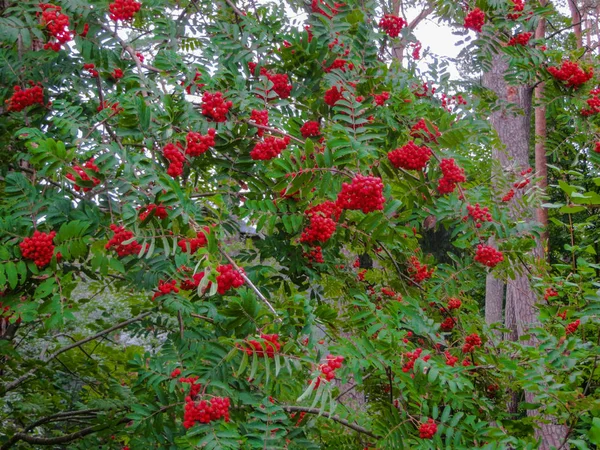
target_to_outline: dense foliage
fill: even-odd
[[[491,180],[491,147],[501,145],[486,119],[492,110],[514,111],[476,83],[451,83],[444,60],[417,66],[421,47],[407,22],[386,5],[375,1],[334,3],[325,0],[252,3],[148,0],[63,0],[50,4],[4,2],[0,14],[1,108],[0,331],[0,448],[208,448],[362,449],[369,448],[535,449],[539,445],[534,430],[549,418],[569,428],[564,444],[586,450],[600,444],[599,353],[598,216],[600,93],[594,90],[594,60],[577,51],[561,33],[542,43],[531,37],[539,18],[567,22],[555,9],[511,0],[491,0],[466,9],[452,0],[415,3],[465,36],[473,73],[489,68],[494,54],[504,54],[510,64],[505,78],[516,85],[546,82],[550,184],[547,196],[537,188],[532,168],[515,166]],[[539,320],[521,342],[502,338],[502,325],[486,326],[482,307],[487,272],[508,280],[524,262],[539,299]],[[542,228],[534,222],[515,220],[515,212],[543,204],[552,211],[549,263],[532,255]]]

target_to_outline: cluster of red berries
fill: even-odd
[[[279,341],[279,334],[261,334],[260,337],[261,341],[255,340],[248,340],[247,343],[250,346],[242,349],[250,356],[254,354],[261,357],[265,355],[270,358],[274,358],[275,353],[279,351],[281,347],[281,343]]]
[[[116,80],[123,78],[124,74],[121,68],[115,68],[111,74],[112,78]]]
[[[453,104],[457,106],[460,105],[466,105],[467,103],[466,99],[461,95],[454,95],[450,97],[448,97],[444,92],[441,97],[441,106],[447,110],[447,111],[451,112],[451,110],[450,106]]]
[[[204,276],[205,272],[198,272],[191,277],[180,281],[180,289],[186,291],[192,291],[197,289]],[[213,283],[209,282],[206,288],[207,290]]]
[[[558,297],[559,295],[559,293],[553,288],[547,288],[545,291],[544,297],[545,301],[550,301],[548,300],[552,297]]]
[[[465,28],[473,30],[480,33],[485,22],[485,13],[479,8],[475,8],[468,12],[465,18],[464,23]]]
[[[509,13],[507,17],[511,20],[516,20],[520,17],[522,16],[522,12],[524,9],[524,0],[511,0],[513,4],[513,13]]]
[[[411,278],[414,283],[418,284],[431,278],[435,270],[435,267],[429,269],[427,265],[421,263],[417,257],[413,255],[409,260],[410,264],[408,268],[408,273],[410,274]]]
[[[200,392],[202,385],[198,383],[196,383],[199,377],[197,376],[192,376],[190,377],[183,377],[179,379],[179,382],[189,384],[190,386],[190,390],[188,396],[194,398]],[[176,376],[182,372],[178,369],[175,369],[171,374],[171,378],[176,372],[177,374]]]
[[[282,151],[286,149],[290,142],[290,137],[286,136],[282,138],[277,138],[272,136],[268,136],[263,141],[256,143],[253,149],[250,153],[251,158],[254,160],[269,160],[278,156]]]
[[[140,10],[142,4],[134,0],[115,0],[114,2],[109,4],[110,19],[116,22],[120,20],[123,21],[131,21],[136,13]]]
[[[117,114],[123,110],[124,109],[119,106],[119,102],[117,102],[110,104],[110,103],[106,101],[102,101],[97,108],[97,111],[100,112],[107,108],[109,108],[113,111],[113,115]]]
[[[467,205],[468,215],[463,217],[463,221],[467,221],[470,216],[476,224],[476,228],[481,228],[483,222],[491,222],[493,220],[488,207],[481,207],[478,203],[474,205]]]
[[[56,41],[55,43],[48,43],[44,45],[44,49],[51,49],[55,51],[59,51],[61,46],[71,40],[74,33],[68,30],[69,24],[69,17],[61,12],[61,7],[50,4],[40,3],[39,6],[42,10],[41,24],[45,27]]]
[[[321,264],[325,262],[322,251],[322,247],[320,246],[316,246],[307,252],[303,252],[303,257],[307,259],[309,262],[314,263]]]
[[[390,97],[390,96],[389,92],[382,92],[384,93],[374,95],[374,100],[375,104],[379,106],[383,106],[385,103]]]
[[[299,242],[311,244],[317,242],[327,242],[336,231],[336,222],[329,217],[325,217],[321,215],[314,214],[309,217],[310,224],[302,233]]]
[[[527,45],[533,33],[529,32],[523,32],[525,33],[520,33],[510,39],[508,43],[508,46],[514,46],[518,45],[525,46]]]
[[[413,93],[416,97],[420,98],[428,96],[433,96],[438,88],[431,86],[431,90],[428,83],[424,82],[422,85],[418,85],[414,84],[412,87],[413,91]]]
[[[44,105],[43,88],[39,82],[36,86],[33,81],[29,81],[29,84],[33,87],[23,89],[19,86],[14,86],[14,92],[10,99],[6,100],[8,111],[14,111],[19,112],[29,106],[36,104]]]
[[[391,164],[396,168],[401,168],[407,170],[423,170],[427,164],[432,155],[431,151],[428,147],[416,145],[414,141],[411,141],[403,146],[388,153],[388,158]]]
[[[579,319],[575,321],[570,323],[565,327],[566,335],[568,335],[572,334],[576,332],[580,324],[580,320]]]
[[[303,125],[300,130],[301,133],[304,138],[313,137],[319,136],[321,134],[320,129],[319,123],[316,121],[308,121],[303,124]]]
[[[205,424],[224,418],[225,422],[230,422],[229,413],[230,399],[225,397],[213,397],[210,401],[204,400],[197,402],[192,399],[192,397],[186,397],[186,403],[184,409],[184,414],[183,425],[187,430],[196,424],[196,423]]]
[[[437,126],[432,124],[434,130],[430,130],[424,118],[422,118],[411,128],[410,135],[413,139],[420,138],[425,142],[433,142],[437,143],[437,137],[442,136]]]
[[[206,85],[202,83],[197,82],[199,81],[202,75],[200,71],[196,70],[194,78],[192,84],[185,86],[186,80],[181,80],[180,85],[185,87],[186,93],[191,95],[191,91],[193,86],[195,85],[197,91],[201,89]],[[135,55],[139,57],[142,56],[138,53]],[[140,60],[143,62],[143,56]]]
[[[366,214],[373,211],[382,210],[385,202],[383,195],[383,182],[379,177],[365,176],[358,174],[353,179],[351,183],[343,183],[341,192],[338,195],[336,203],[341,209],[360,210]]]
[[[272,91],[276,93],[281,99],[287,99],[290,95],[293,87],[290,82],[287,74],[274,74],[269,71],[264,67],[260,67],[259,72],[260,76],[265,76],[274,86],[266,92],[266,97],[261,96],[263,95],[258,95],[259,98],[268,99],[268,94]],[[258,65],[258,64],[253,62],[249,62],[248,66],[252,74],[254,74]]]
[[[223,295],[232,288],[238,288],[244,284],[244,279],[240,271],[234,269],[230,263],[226,265],[221,265],[216,268],[219,273],[216,279],[218,286],[217,290],[219,294]]]
[[[94,78],[97,78],[99,75],[98,71],[96,70],[95,65],[94,63],[87,63],[83,65],[83,69],[88,71],[90,75]]]
[[[160,220],[165,219],[168,215],[167,208],[161,204],[157,205],[153,203],[147,205],[139,215],[140,221],[144,221],[150,214]]]
[[[230,109],[233,105],[233,101],[225,101],[221,92],[218,91],[214,93],[206,92],[205,91],[202,97],[202,114],[216,122],[224,122],[228,119],[226,117]]]
[[[311,5],[313,14],[314,13],[322,14],[329,19],[338,14],[338,9],[344,5],[344,3],[334,3],[332,8],[332,6],[322,0],[312,0]],[[323,10],[324,7],[327,11]]]
[[[191,131],[186,135],[186,141],[187,145],[185,153],[190,156],[193,157],[199,156],[206,152],[210,147],[214,147],[215,141],[216,130],[212,128],[208,129],[206,136],[200,133]]]
[[[491,246],[483,244],[478,244],[475,259],[478,262],[488,267],[492,268],[504,260],[503,253]]]
[[[169,166],[167,170],[167,174],[174,178],[180,176],[183,172],[183,167],[185,160],[185,156],[183,150],[182,145],[178,143],[177,144],[169,143],[163,148],[163,156],[170,162]]]
[[[339,100],[343,98],[342,91],[343,93],[343,87],[342,89],[338,89],[338,87],[334,86],[332,87],[324,93],[324,99],[325,103],[331,107],[335,106],[335,105]]]
[[[47,233],[40,232],[35,230],[33,236],[25,238],[19,245],[21,250],[22,256],[26,259],[33,260],[35,265],[39,268],[44,267],[50,263],[54,252],[54,248],[53,240],[56,234],[54,231]]]
[[[402,18],[391,14],[387,14],[379,21],[379,26],[386,34],[392,38],[396,38],[400,33],[402,29],[406,25],[406,21]]]
[[[548,72],[556,79],[565,83],[567,87],[572,87],[577,88],[592,78],[594,73],[593,68],[590,68],[588,72],[584,71],[576,62],[564,61],[560,67],[549,67]]]
[[[594,152],[596,153],[600,153],[600,141],[597,141],[594,146]]]
[[[326,363],[319,366],[319,370],[321,371],[321,377],[317,381],[317,387],[321,378],[325,378],[328,382],[329,381],[335,378],[335,370],[342,367],[342,364],[344,360],[343,356],[328,355],[326,358]]]
[[[108,242],[105,247],[107,249],[114,249],[120,258],[130,255],[138,254],[142,250],[142,246],[135,240],[126,244],[122,244],[126,241],[128,241],[134,237],[134,233],[124,228],[111,223],[110,228],[114,234],[112,238]]]
[[[90,158],[82,167],[75,165],[73,169],[78,175],[81,180],[86,181],[90,181],[90,176],[86,173],[85,169],[98,173],[99,171],[98,166],[94,164],[94,158]],[[77,182],[75,175],[70,173],[66,175],[66,178],[75,183]],[[92,177],[91,181],[93,182],[94,186],[100,185],[100,181],[97,177]],[[74,189],[79,192],[82,189],[79,185],[75,184]],[[88,192],[93,188],[89,187],[83,187],[83,192]]]
[[[328,217],[338,221],[341,215],[342,211],[341,207],[335,202],[329,201],[324,202],[309,208],[305,211],[306,216],[310,218],[315,215],[320,215],[324,217]]]
[[[459,309],[462,305],[462,303],[460,299],[453,297],[451,298],[449,298],[447,304],[447,309],[450,310]]]
[[[152,301],[159,297],[173,293],[179,293],[179,288],[175,285],[177,284],[176,280],[167,281],[159,280],[158,291],[153,294]]]
[[[446,350],[444,353],[446,360],[446,365],[451,366],[449,367],[454,367],[457,362],[458,362],[459,358],[455,356],[453,356],[450,352]]]
[[[533,169],[529,168],[522,171],[521,172],[521,176],[524,178],[520,181],[518,181],[513,184],[513,187],[517,189],[522,189],[529,185],[531,180],[527,176],[532,173]]]
[[[448,159],[441,159],[440,168],[443,176],[438,182],[438,192],[443,195],[449,193],[451,193],[455,190],[457,183],[465,182],[466,180],[464,169],[457,166],[453,157]]]
[[[561,318],[562,320],[566,320],[567,311],[565,310],[561,311],[563,312],[557,312],[557,317]]]
[[[252,109],[250,120],[254,123],[258,125],[267,126],[269,117],[268,110],[258,110]],[[262,137],[265,130],[259,127],[257,131],[257,136]]]
[[[462,348],[462,352],[465,353],[469,353],[473,351],[476,347],[481,347],[482,343],[481,339],[479,335],[475,333],[473,333],[465,338],[465,342]]]
[[[402,370],[405,374],[410,371],[413,370],[415,362],[421,357],[422,352],[422,348],[417,348],[412,352],[408,352],[403,355],[407,358],[407,362],[403,365]],[[427,362],[431,356],[426,354],[422,359]]]
[[[504,202],[509,202],[514,197],[515,193],[514,189],[510,189],[502,198],[501,201]]]
[[[419,41],[416,42],[411,44],[413,48],[412,52],[412,56],[414,60],[419,60],[421,56],[420,53],[420,52],[422,48],[422,43]]]
[[[429,418],[426,423],[422,423],[419,427],[419,435],[421,439],[432,439],[437,432],[437,425],[433,419]]]
[[[447,317],[440,325],[440,329],[445,332],[449,332],[453,329],[456,324],[456,320],[452,317]]]
[[[339,70],[345,73],[346,69],[351,70],[354,68],[354,64],[349,62],[346,59],[336,58],[332,64],[324,68],[325,73],[329,73],[334,70]],[[349,53],[349,50],[345,51]]]
[[[207,225],[202,229],[205,231],[197,231],[197,238],[187,238],[179,240],[178,245],[184,253],[188,252],[192,254],[196,253],[198,249],[207,245],[207,239],[206,234],[210,233],[210,229]]]
[[[581,110],[581,114],[586,117],[600,113],[600,89],[596,88],[589,91],[591,97],[586,100],[587,104],[588,104],[589,108],[584,108]]]

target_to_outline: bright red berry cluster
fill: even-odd
[[[590,95],[591,97],[586,100],[587,105],[588,103],[589,108],[582,108],[581,113],[585,117],[593,115],[600,113],[600,89],[597,88],[590,91]]]
[[[195,84],[196,90],[198,90],[202,89],[205,85],[204,83],[199,83],[198,80],[200,80],[202,75],[200,71],[196,70],[194,78],[192,84],[190,84],[186,86],[186,81],[185,79],[180,82],[180,85],[185,87],[186,93],[191,95],[192,89],[192,88]],[[135,53],[137,54],[139,58],[139,54]],[[141,60],[143,63],[143,58]]]
[[[247,340],[248,347],[243,349],[250,357],[254,354],[261,357],[265,355],[270,358],[274,358],[276,352],[280,350],[281,346],[278,334],[261,334],[260,337],[261,341],[255,340]]]
[[[389,36],[393,38],[397,38],[402,29],[406,24],[405,20],[402,18],[391,14],[387,14],[379,21],[379,27]]]
[[[351,70],[354,68],[354,64],[349,62],[348,61],[344,59],[339,58],[334,60],[334,62],[330,65],[326,67],[324,67],[324,72],[329,73],[334,70],[337,69],[345,73],[346,69]]]
[[[449,367],[454,367],[457,362],[458,362],[459,358],[455,356],[452,355],[449,351],[445,351],[444,353],[446,360],[446,365],[451,366]]]
[[[429,418],[426,423],[422,423],[419,427],[419,435],[421,439],[432,439],[437,432],[437,425],[433,419]]]
[[[207,245],[207,239],[206,234],[210,233],[210,229],[207,225],[202,229],[205,231],[197,231],[197,238],[188,238],[179,240],[178,245],[184,253],[190,252],[192,254],[196,253],[198,249]]]
[[[433,142],[437,143],[437,137],[441,136],[438,127],[432,123],[433,129],[434,130],[430,130],[427,124],[422,117],[412,128],[410,134],[413,139],[420,138],[424,140],[424,142]]]
[[[478,262],[488,267],[492,268],[504,260],[503,253],[491,246],[483,244],[478,244],[475,259]]]
[[[286,136],[282,138],[277,138],[272,136],[268,136],[263,141],[256,143],[253,149],[250,153],[251,158],[254,160],[269,160],[278,156],[282,151],[286,149],[290,142],[290,137]]]
[[[269,117],[268,110],[258,110],[252,109],[250,120],[257,125],[268,126],[268,121]],[[259,127],[257,131],[257,136],[262,137],[265,130]]]
[[[511,189],[501,198],[502,202],[508,202],[514,197],[515,193],[516,192],[512,189]]]
[[[202,114],[216,122],[225,122],[227,119],[227,115],[230,109],[233,105],[233,101],[225,101],[221,92],[218,91],[214,93],[206,92],[205,91],[202,97]]]
[[[112,78],[116,80],[123,78],[124,74],[122,70],[123,69],[117,68],[113,70],[113,71],[111,74]]]
[[[384,93],[374,95],[374,100],[375,104],[379,106],[383,106],[385,103],[390,97],[390,96],[389,92],[382,92]]]
[[[127,241],[134,237],[134,233],[124,228],[111,223],[110,228],[114,234],[112,238],[108,242],[105,247],[107,249],[114,249],[117,253],[119,257],[125,257],[125,256],[138,254],[142,250],[142,246],[135,240],[129,243],[124,245],[123,242]]]
[[[461,307],[462,303],[460,299],[453,297],[451,298],[449,298],[447,304],[447,309],[450,310],[458,309]]]
[[[522,16],[522,12],[524,9],[524,0],[511,0],[513,4],[513,13],[509,13],[507,17],[511,20],[515,20]]]
[[[321,264],[325,262],[322,251],[322,247],[320,246],[315,246],[315,247],[308,251],[303,253],[303,257],[305,258],[310,262]]]
[[[301,233],[300,242],[310,244],[317,242],[327,242],[336,231],[336,222],[329,217],[325,217],[321,215],[314,214],[310,216],[310,225]]]
[[[19,244],[23,258],[33,260],[35,265],[39,268],[44,267],[49,264],[53,256],[54,248],[53,240],[56,234],[54,231],[47,233],[40,232],[36,230],[32,236],[26,238]]]
[[[580,324],[580,320],[579,319],[575,321],[570,323],[565,327],[566,335],[568,335],[572,334],[576,332]]]
[[[440,329],[445,332],[448,332],[452,330],[456,324],[456,320],[452,317],[447,317],[440,325]]]
[[[413,370],[415,362],[421,357],[422,352],[422,348],[417,348],[412,352],[406,352],[404,355],[407,359],[401,370],[406,373]],[[422,359],[423,361],[427,361],[430,359],[430,355],[425,355]]]
[[[163,149],[163,156],[170,162],[169,166],[167,170],[167,174],[174,178],[180,176],[183,172],[183,165],[185,161],[185,156],[181,144],[168,143]]]
[[[156,219],[162,220],[169,216],[168,215],[167,208],[161,204],[157,205],[152,203],[147,205],[139,215],[140,221],[144,221],[148,216],[152,214],[152,216],[158,218]]]
[[[74,33],[68,30],[69,24],[69,17],[61,12],[61,7],[50,4],[40,3],[39,6],[42,10],[41,24],[46,27],[47,30],[56,41],[55,43],[50,43],[45,44],[44,48],[56,51],[60,50],[61,45],[65,44],[72,39]]]
[[[219,273],[216,279],[218,284],[218,293],[223,295],[232,288],[238,288],[244,284],[244,279],[239,271],[234,269],[230,263],[226,265],[221,265],[216,268]]]
[[[330,201],[327,201],[311,207],[306,210],[305,213],[309,218],[315,215],[319,215],[331,218],[338,221],[341,214],[342,210],[339,205],[335,202]]]
[[[409,260],[410,264],[408,268],[408,272],[410,275],[413,282],[418,284],[431,278],[435,271],[435,267],[429,269],[427,265],[421,263],[417,257],[413,255]]]
[[[167,281],[159,280],[158,291],[153,294],[152,301],[159,297],[173,293],[178,293],[180,289],[176,286],[177,282],[176,280]]]
[[[331,107],[335,106],[335,105],[339,100],[343,98],[343,97],[342,93],[343,89],[338,89],[338,87],[334,86],[327,90],[324,95],[324,99],[325,103]]]
[[[544,298],[547,302],[552,297],[558,297],[559,295],[559,293],[553,288],[547,288],[545,291]]]
[[[181,374],[181,369],[177,368],[173,370],[170,375],[170,378],[175,378]]]
[[[422,43],[419,41],[415,42],[417,43],[412,43],[413,48],[412,52],[412,56],[414,60],[419,60],[421,56],[420,52],[422,48]]]
[[[527,45],[533,33],[529,32],[523,32],[525,33],[520,33],[510,39],[508,43],[508,46],[514,46],[518,45],[525,46]]]
[[[212,128],[208,129],[206,136],[201,134],[201,133],[189,131],[186,137],[187,146],[185,153],[190,156],[193,157],[199,156],[206,152],[211,147],[215,146],[215,140],[216,130]]]
[[[6,100],[8,111],[14,111],[19,112],[29,106],[36,104],[44,105],[43,88],[40,83],[34,85],[33,81],[29,81],[29,84],[33,87],[23,89],[19,86],[14,86],[14,92],[10,99]]]
[[[379,177],[364,176],[358,173],[353,179],[351,183],[343,183],[341,192],[338,195],[336,203],[341,209],[360,210],[365,214],[377,210],[383,210],[385,199],[383,196],[383,182]]]
[[[438,192],[443,195],[454,191],[456,187],[457,183],[465,182],[466,180],[464,169],[457,166],[453,158],[443,159],[441,160],[440,167],[443,177],[438,181]]]
[[[190,390],[188,396],[188,397],[193,398],[200,392],[202,385],[198,383],[196,383],[199,377],[197,376],[193,376],[189,377],[183,377],[179,379],[179,382],[189,384],[190,386]]]
[[[100,112],[107,108],[109,108],[113,111],[113,115],[117,114],[123,110],[124,109],[120,107],[118,102],[117,102],[110,104],[110,103],[106,101],[102,101],[97,108],[97,111]]]
[[[478,203],[474,205],[467,205],[468,215],[463,217],[463,221],[466,221],[470,216],[476,224],[476,227],[479,228],[481,227],[483,222],[491,222],[493,220],[488,207],[481,207]]]
[[[560,67],[549,67],[548,72],[556,79],[565,83],[567,87],[572,87],[577,88],[592,78],[594,73],[593,68],[589,68],[588,72],[584,71],[576,62],[564,61]]]
[[[94,158],[92,158],[83,165],[83,168],[77,165],[72,168],[78,175],[81,180],[86,181],[90,181],[90,177],[85,171],[86,169],[97,173],[99,172],[98,166],[94,164]],[[74,174],[69,173],[65,177],[75,183],[77,180]],[[100,180],[94,176],[91,180],[96,187],[99,183],[100,185]],[[83,192],[88,192],[93,188],[89,187],[83,187]],[[82,188],[76,184],[75,184],[74,189],[79,192]]]
[[[181,281],[179,286],[181,290],[188,291],[192,291],[197,289],[204,276],[204,272],[199,272],[195,274],[190,278],[187,278]],[[207,290],[211,286],[212,282],[209,282],[206,288]]]
[[[274,84],[272,90],[282,99],[286,99],[291,95],[292,86],[290,82],[287,74],[272,74],[268,73],[267,76],[269,80]]]
[[[312,0],[311,4],[313,13],[318,13],[323,15],[329,19],[338,14],[338,9],[344,5],[344,3],[333,3],[333,7],[328,4],[322,0]]]
[[[140,10],[142,4],[134,0],[115,0],[114,2],[109,4],[110,19],[114,21],[131,21],[136,13]]]
[[[94,78],[97,78],[99,75],[98,71],[96,70],[95,65],[94,63],[87,63],[83,65],[83,69],[88,71],[90,75]]]
[[[479,335],[475,333],[473,333],[465,338],[465,343],[462,348],[462,352],[465,353],[469,353],[473,351],[476,347],[481,347],[482,343],[481,339]]]
[[[388,153],[388,158],[391,164],[396,168],[401,168],[407,170],[423,170],[427,164],[432,155],[431,151],[428,147],[416,145],[414,141],[411,141],[403,146]]]
[[[303,125],[300,130],[301,133],[304,138],[313,137],[319,136],[321,134],[319,124],[317,121],[308,121],[303,124]]]
[[[191,397],[187,397],[184,412],[183,426],[188,429],[195,425],[196,423],[205,424],[224,418],[225,422],[229,422],[229,413],[230,399],[222,397],[213,397],[210,401],[202,400],[198,402],[194,401]]]
[[[343,356],[328,355],[326,359],[327,360],[325,364],[320,364],[319,368],[321,372],[321,377],[329,381],[335,378],[335,370],[342,367],[342,364],[344,360]]]
[[[465,18],[464,23],[465,28],[473,30],[480,33],[485,22],[485,13],[479,8],[475,8],[468,12]]]

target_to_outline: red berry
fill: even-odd
[[[134,0],[115,0],[114,2],[109,4],[110,19],[116,22],[120,20],[123,21],[131,21],[136,13],[140,10],[142,4]]]
[[[29,106],[36,104],[44,105],[43,89],[40,83],[34,86],[32,81],[32,87],[23,89],[19,86],[14,86],[14,92],[10,99],[6,100],[7,105],[7,110],[19,112]]]
[[[33,260],[35,264],[38,268],[43,268],[49,264],[53,256],[54,250],[53,240],[56,234],[54,231],[47,233],[40,232],[36,230],[32,237],[27,237],[19,244],[23,258]]]
[[[479,8],[475,8],[469,12],[465,18],[464,25],[465,28],[480,32],[482,31],[482,27],[485,22],[485,15],[483,11]]]
[[[418,147],[413,141],[410,141],[409,143],[400,148],[394,150],[388,153],[388,158],[391,164],[396,168],[402,168],[406,170],[423,170],[427,164],[432,154],[429,148],[425,146]]]
[[[385,202],[383,195],[383,183],[380,178],[357,174],[353,179],[351,184],[343,183],[341,192],[338,195],[336,203],[341,209],[360,210],[365,214],[377,210],[383,210],[383,206]]]
[[[488,245],[482,244],[478,244],[476,253],[475,260],[488,267],[492,268],[504,260],[503,253],[494,248]]]
[[[399,35],[402,29],[406,25],[406,21],[402,18],[391,14],[387,14],[379,21],[379,26],[389,37],[395,38]]]
[[[114,249],[120,257],[137,254],[142,250],[142,246],[135,240],[127,244],[123,245],[123,242],[128,241],[135,235],[122,227],[111,223],[110,228],[114,234],[112,238],[108,242],[105,247],[107,249]]]

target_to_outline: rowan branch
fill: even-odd
[[[324,417],[339,423],[344,426],[360,433],[365,434],[373,438],[378,438],[375,434],[369,430],[363,427],[356,424],[350,422],[337,416],[332,415],[326,412],[321,412],[319,408],[314,408],[299,406],[287,405],[283,405],[282,408],[289,412],[302,412],[311,414],[320,415]]]

